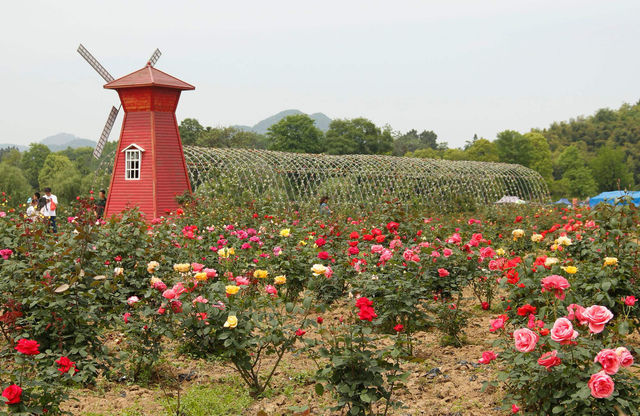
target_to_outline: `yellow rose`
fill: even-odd
[[[267,278],[268,276],[268,271],[259,269],[254,271],[253,276],[255,278]]]
[[[496,250],[496,254],[499,256],[503,256],[505,254],[505,250],[503,248],[499,248]]]
[[[120,267],[116,267],[114,270],[114,275],[117,276],[123,275],[124,269]]]
[[[207,274],[203,272],[199,272],[201,273],[196,273],[194,277],[195,277],[196,280],[201,281],[206,281],[207,279]]]
[[[228,285],[224,288],[226,289],[226,294],[230,295],[234,295],[237,294],[240,288],[238,286],[234,285]]]
[[[234,328],[236,327],[238,323],[238,319],[237,318],[235,315],[229,315],[224,325],[225,328]]]
[[[558,245],[562,245],[567,246],[571,245],[572,241],[571,239],[565,236],[559,236],[555,241],[556,244]]]
[[[274,283],[280,285],[285,284],[287,280],[286,277],[287,276],[281,275],[280,276],[276,276],[274,279]]]
[[[544,238],[544,236],[540,234],[534,233],[533,235],[532,233],[531,240],[533,242],[539,242],[543,240]]]
[[[290,229],[286,228],[288,229],[282,229],[279,234],[283,237],[289,237],[290,235]]]
[[[567,267],[562,267],[563,270],[569,274],[574,274],[578,271],[577,267],[573,266],[565,266]]]
[[[619,260],[615,257],[605,257],[604,260],[604,266],[613,266],[617,265],[618,261]]]
[[[512,235],[514,239],[514,240],[520,238],[524,236],[525,232],[521,229],[516,229],[512,231]]]
[[[324,265],[320,264],[314,264],[311,270],[313,271],[314,276],[324,275],[325,274],[327,269],[326,268]]]
[[[154,276],[150,278],[150,284],[151,286],[155,286],[156,283],[160,283],[161,281],[162,280]]]
[[[302,240],[300,240],[298,244],[304,246],[306,246],[308,243],[306,241]]]
[[[147,267],[147,271],[151,274],[153,274],[159,266],[159,263],[155,261],[152,261],[148,263]]]
[[[190,264],[186,263],[182,263],[184,264],[174,264],[173,269],[174,267],[174,271],[182,273],[185,273],[189,271],[190,269]]]
[[[219,257],[222,258],[227,258],[230,256],[235,254],[235,252],[234,248],[230,248],[224,247],[219,250],[218,251]]]

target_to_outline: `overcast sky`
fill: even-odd
[[[164,53],[156,67],[196,86],[182,95],[177,118],[195,117],[204,125],[253,124],[284,109],[298,109],[307,113],[322,112],[333,118],[367,117],[379,125],[389,124],[398,131],[430,129],[451,146],[460,146],[474,134],[491,139],[504,128],[524,131],[580,115],[588,115],[603,107],[616,108],[625,102],[636,103],[640,97],[640,0],[601,1],[446,0],[438,1],[186,1],[5,1],[0,26],[0,143],[26,144],[63,131],[96,141],[112,104],[118,104],[116,92],[102,89],[103,81],[75,51],[81,41],[116,78],[141,68],[157,46]],[[121,115],[110,139],[118,138]]]

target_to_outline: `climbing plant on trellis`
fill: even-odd
[[[465,209],[482,204],[492,203],[506,195],[516,196],[529,202],[544,203],[550,199],[546,183],[538,173],[520,165],[500,163],[425,159],[376,155],[335,155],[290,153],[251,149],[225,148],[208,148],[185,146],[184,151],[192,186],[199,193],[221,197],[241,203],[248,200],[268,201],[269,203],[301,206],[310,205],[315,206],[322,195],[329,195],[332,206],[350,206],[371,207],[383,201],[393,201],[415,208],[431,206],[442,208]]]

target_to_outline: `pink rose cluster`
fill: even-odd
[[[601,371],[591,376],[588,385],[591,391],[591,395],[595,398],[607,398],[614,392],[615,384],[611,376],[617,373],[620,367],[628,367],[633,365],[634,359],[626,347],[619,347],[615,349],[604,349],[599,352],[593,360],[603,366]]]

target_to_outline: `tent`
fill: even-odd
[[[611,204],[615,204],[621,197],[630,196],[633,202],[636,206],[640,205],[640,191],[611,191],[607,192],[603,192],[598,195],[589,199],[589,205],[592,207],[596,206],[598,203],[603,202]]]
[[[516,204],[524,204],[527,202],[515,196],[503,196],[501,199],[495,202],[497,204],[505,204],[509,203]]]
[[[570,206],[572,205],[571,201],[570,201],[566,198],[562,198],[552,204],[561,204]]]

